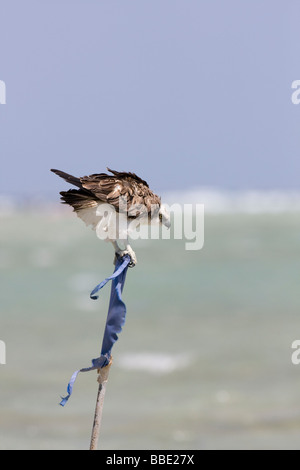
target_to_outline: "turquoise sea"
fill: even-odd
[[[128,272],[123,298],[127,306],[126,324],[113,350],[114,361],[107,386],[99,449],[300,449],[300,366],[291,364],[292,342],[300,337],[300,215],[296,212],[277,214],[231,214],[205,215],[205,245],[201,251],[186,251],[182,240],[138,240],[133,243],[139,264]],[[102,290],[98,301],[91,301],[88,294],[99,282],[112,273],[113,248],[102,241],[70,212],[56,212],[46,210],[14,212],[0,217],[0,339],[6,344],[6,365],[0,365],[0,449],[88,449],[97,391],[96,372],[79,374],[70,400],[64,409],[58,405],[74,370],[89,366],[91,359],[99,355],[109,299],[110,285]]]

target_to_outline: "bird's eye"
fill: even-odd
[[[159,220],[162,221],[163,216],[161,215],[163,214],[159,213]]]

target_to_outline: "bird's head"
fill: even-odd
[[[158,215],[159,217],[159,223],[166,226],[168,228],[170,228],[171,224],[170,216],[170,212],[169,211],[165,205],[161,204]]]

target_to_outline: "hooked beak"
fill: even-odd
[[[171,225],[170,219],[169,221],[164,222],[164,225],[168,228],[166,229],[170,229]]]

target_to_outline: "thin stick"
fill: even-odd
[[[104,400],[106,388],[109,372],[112,362],[112,357],[109,363],[105,368],[98,369],[98,379],[99,385],[97,397],[95,410],[93,427],[92,432],[90,446],[90,450],[97,450],[98,446],[98,442],[101,424]]]

